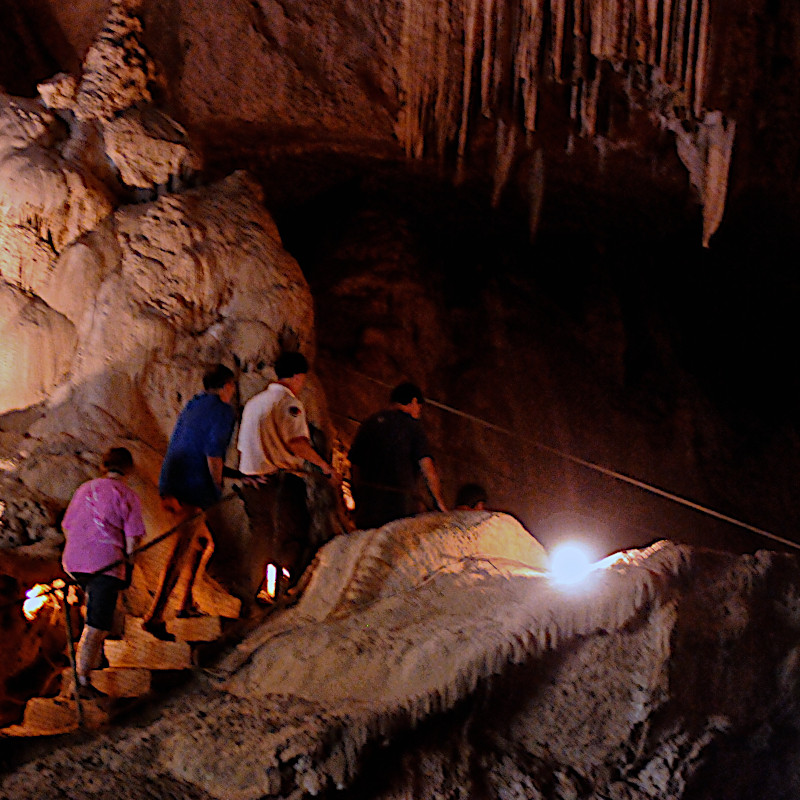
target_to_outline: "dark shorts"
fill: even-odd
[[[305,481],[297,475],[282,471],[270,476],[258,485],[242,484],[242,496],[252,535],[268,543],[268,562],[287,567],[295,578],[299,577],[299,572],[306,566],[302,563],[304,551],[308,544],[309,530],[311,521],[307,503],[307,493]]]
[[[87,603],[86,622],[90,627],[104,631],[110,631],[113,624],[113,618],[119,592],[125,588],[124,580],[104,574],[96,575],[78,572],[72,574],[77,583],[84,589],[87,595]]]

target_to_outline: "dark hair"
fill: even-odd
[[[488,497],[487,492],[480,484],[474,483],[466,483],[459,488],[456,497],[455,503],[456,507],[462,507],[473,508],[482,502],[486,504]]]
[[[274,368],[277,376],[279,380],[289,378],[299,374],[306,374],[309,370],[309,365],[307,360],[302,353],[295,351],[286,351],[281,353],[275,361]]]
[[[203,377],[202,383],[205,390],[209,391],[222,389],[231,381],[235,379],[233,371],[223,364],[217,364],[207,370]]]
[[[422,391],[416,384],[409,382],[405,382],[396,386],[392,391],[390,397],[390,402],[402,405],[409,405],[414,399],[418,400],[420,404],[424,403],[424,397]]]
[[[123,474],[127,473],[133,466],[133,459],[129,450],[123,447],[113,447],[104,453],[102,460],[103,469],[107,472],[117,472]]]

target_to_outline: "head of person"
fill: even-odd
[[[218,394],[223,401],[227,403],[231,402],[235,393],[236,387],[236,383],[235,376],[232,370],[223,364],[216,364],[207,371],[203,377],[203,386],[206,392]]]
[[[296,394],[303,388],[309,369],[309,365],[307,360],[303,354],[297,351],[284,351],[278,357],[275,362],[274,368],[279,382],[284,384]]]
[[[474,483],[466,483],[459,488],[456,497],[455,508],[465,510],[484,510],[488,497],[486,490],[480,484]]]
[[[129,449],[122,447],[112,447],[104,453],[102,460],[102,466],[105,473],[110,474],[124,475],[130,472],[133,467],[133,459]]]
[[[422,407],[425,401],[424,396],[421,390],[416,384],[409,382],[404,382],[394,387],[390,396],[390,402],[396,407],[406,412],[416,419],[420,419]]]

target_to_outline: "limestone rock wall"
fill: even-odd
[[[125,1],[110,3],[106,23],[87,52],[79,75],[59,74],[40,84],[37,98],[0,97],[0,414],[5,414],[0,423],[0,496],[4,502],[0,541],[13,546],[59,540],[52,526],[77,485],[95,473],[99,453],[114,443],[131,447],[139,467],[138,488],[156,528],[161,524],[153,487],[165,444],[179,410],[201,387],[201,375],[209,365],[222,360],[240,375],[240,400],[245,401],[273,376],[271,365],[282,346],[298,347],[313,360],[313,304],[298,263],[284,250],[260,185],[242,170],[212,182],[199,180],[202,158],[186,131],[153,99],[159,88],[159,71],[141,43],[142,24]],[[324,403],[311,380],[308,399],[313,419],[323,428]]]

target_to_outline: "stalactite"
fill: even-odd
[[[672,13],[672,0],[664,0],[662,8],[661,45],[659,61],[659,65],[665,74],[668,72],[668,61],[671,43],[672,39],[671,35]]]
[[[528,186],[529,184],[529,235],[532,242],[539,227],[544,196],[545,176],[544,152],[540,146],[534,153],[530,168]]]
[[[596,129],[597,105],[601,80],[601,64],[596,64],[596,71],[584,94],[581,110],[581,132],[583,136],[591,137],[595,135]]]
[[[565,77],[564,52],[571,52],[569,116],[574,125],[567,133],[567,152],[572,153],[575,137],[592,138],[597,135],[598,101],[604,81],[613,72],[622,73],[629,97],[649,86],[655,96],[660,96],[697,122],[705,116],[704,93],[709,48],[711,0],[518,0],[514,4],[495,0],[438,0],[433,6],[414,0],[404,0],[400,66],[403,106],[396,131],[408,155],[419,158],[426,153],[426,141],[433,138],[437,155],[443,159],[450,144],[456,143],[457,176],[463,175],[476,111],[496,123],[496,155],[492,203],[496,206],[516,158],[519,142],[511,133],[518,126],[530,135],[538,126],[539,93],[545,79],[560,81]],[[708,226],[718,216],[720,198],[713,192],[700,193],[704,203],[712,204],[703,216]],[[714,150],[713,174],[722,174],[723,149]],[[726,181],[716,181],[715,187],[726,186]]]
[[[604,7],[603,0],[590,0],[589,9],[591,23],[590,28],[590,39],[589,41],[590,51],[596,58],[600,58],[604,57],[603,36]]]
[[[668,79],[671,79],[680,86],[681,80],[684,73],[684,46],[686,30],[687,4],[688,0],[677,0],[677,4],[675,8],[675,17],[674,32]]]
[[[479,0],[466,0],[466,6],[464,28],[464,67],[462,83],[462,106],[461,123],[459,131],[458,148],[459,163],[465,154],[472,86],[472,74],[476,50],[476,35]]]
[[[620,22],[618,31],[617,50],[623,62],[631,58],[632,54],[630,50],[631,33],[632,27],[635,27],[635,0],[626,2],[626,10],[620,9]]]
[[[574,0],[573,7],[573,62],[572,81],[573,89],[570,115],[573,121],[578,121],[581,99],[582,87],[585,82],[585,70],[586,57],[585,36],[583,32],[583,0]]]
[[[494,175],[494,182],[492,198],[492,207],[496,208],[499,204],[502,192],[508,180],[516,152],[517,133],[515,125],[507,125],[502,119],[497,122],[496,137],[496,157]]]
[[[524,128],[533,132],[536,128],[536,117],[539,83],[539,58],[543,26],[543,0],[522,0],[522,16],[515,60],[516,84],[523,103],[524,113]]]
[[[552,24],[553,28],[552,35],[552,44],[551,61],[554,78],[557,82],[562,80],[564,37],[565,37],[566,9],[567,0],[550,0],[550,7]]]
[[[481,69],[481,113],[485,116],[491,116],[491,103],[492,97],[491,86],[493,55],[496,51],[495,44],[494,10],[495,6],[495,0],[484,0],[483,7],[483,55]]]
[[[703,201],[703,246],[708,248],[711,236],[717,231],[722,219],[727,191],[728,177],[735,133],[735,122],[725,120],[720,112],[714,112],[708,117],[713,117],[709,131],[709,141],[704,180]]]
[[[710,15],[709,0],[701,0],[701,7],[698,36],[698,51],[694,79],[693,113],[697,118],[700,114],[703,106],[709,29],[709,19]]]
[[[422,132],[420,122],[420,106],[422,99],[419,86],[420,78],[415,68],[414,57],[415,50],[414,45],[418,25],[420,21],[415,13],[418,6],[410,1],[403,4],[403,20],[401,36],[401,50],[400,81],[403,92],[403,106],[399,126],[399,137],[404,146],[408,156],[421,158],[423,153]]]
[[[698,13],[699,0],[692,0],[687,39],[686,58],[684,70],[682,76],[682,83],[686,88],[688,97],[692,95],[694,76],[696,72],[696,55],[695,50],[697,33]]]
[[[451,100],[449,66],[449,38],[451,33],[450,10],[448,3],[441,2],[438,6],[437,40],[436,44],[437,82],[436,100],[434,106],[434,120],[448,120]],[[439,124],[437,130],[437,154],[441,158],[445,152],[450,132],[449,125]]]
[[[658,44],[657,26],[658,12],[660,0],[646,0],[647,4],[646,28],[648,37],[647,56],[644,63],[655,64]]]

